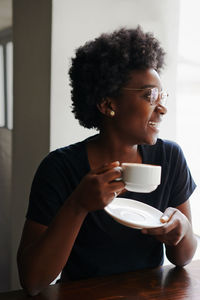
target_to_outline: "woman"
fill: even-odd
[[[167,94],[163,91],[159,74],[164,62],[164,52],[152,34],[143,32],[140,27],[134,30],[121,29],[110,34],[105,34],[81,47],[77,51],[69,72],[71,81],[73,109],[75,116],[84,127],[98,129],[100,133],[83,141],[52,152],[43,160],[36,173],[32,186],[27,216],[18,252],[18,260],[19,272],[22,285],[31,295],[37,294],[62,272],[61,281],[78,279],[130,271],[138,269],[158,267],[163,261],[163,243],[165,246],[168,259],[175,265],[182,266],[188,263],[193,257],[196,247],[196,241],[192,230],[189,199],[195,187],[184,157],[180,147],[175,143],[158,139],[159,125],[167,111],[165,104]],[[163,220],[167,221],[163,227],[143,230],[131,229],[116,222],[102,209],[120,193],[120,197],[136,199],[153,206],[163,211]],[[122,176],[116,167],[122,162],[132,162],[162,165],[162,182],[156,190],[148,194],[129,192],[124,189],[124,182],[114,180]]]

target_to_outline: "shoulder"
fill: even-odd
[[[157,154],[160,158],[163,163],[174,170],[178,169],[181,170],[187,168],[187,163],[182,149],[179,144],[173,141],[169,140],[165,140],[159,139],[157,142]]]
[[[158,144],[158,148],[164,152],[167,158],[172,158],[184,157],[183,152],[179,144],[174,141],[168,140],[158,139],[157,144]]]
[[[181,147],[175,142],[170,140],[158,139],[155,145],[143,145],[142,148],[144,155],[145,159],[148,163],[163,164],[171,164],[175,163],[179,159],[184,159],[184,156]]]
[[[155,145],[151,146],[148,146],[151,148],[152,146],[152,150],[154,148],[158,150],[158,149],[162,150],[161,149],[168,151],[181,151],[181,148],[179,144],[174,141],[162,139],[158,138],[160,139],[157,139],[157,141]]]
[[[162,139],[158,138],[156,144],[151,146],[147,146],[148,150],[148,151],[152,152],[156,151],[163,152],[170,154],[177,154],[181,152],[182,154],[182,150],[179,144],[174,141]]]
[[[93,137],[89,137],[79,142],[71,144],[70,145],[59,148],[56,149],[50,152],[44,159],[44,161],[53,160],[57,160],[57,159],[61,160],[78,161],[83,157],[81,156],[85,156],[86,152],[86,147],[87,141],[91,139]]]
[[[45,157],[44,157],[39,166],[39,168],[43,167],[47,167],[49,165],[59,165],[71,161],[71,162],[76,161],[76,159],[78,155],[78,153],[82,153],[81,148],[84,149],[82,144],[81,143],[77,143],[77,144],[70,145],[65,147],[59,148],[52,151]],[[78,145],[79,144],[81,145]]]
[[[47,173],[52,174],[64,173],[78,170],[86,169],[88,164],[86,148],[86,143],[87,139],[80,142],[75,143],[61,148],[58,148],[50,152],[41,162],[38,168],[37,173],[42,174],[42,173],[47,174]]]
[[[58,148],[53,151],[49,153],[45,159],[48,160],[55,160],[59,159],[60,160],[68,160],[72,161],[74,160],[76,161],[83,153],[85,149],[85,140],[80,142],[72,144],[69,145],[61,148]]]
[[[180,151],[181,149],[180,145],[174,141],[162,139],[158,139],[158,143],[168,150],[172,150],[172,149],[176,151]]]

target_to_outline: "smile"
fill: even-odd
[[[160,122],[157,122],[149,121],[148,124],[150,127],[157,128],[158,129],[160,124],[158,123]]]

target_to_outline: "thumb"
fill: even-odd
[[[174,208],[168,207],[170,208],[167,208],[161,217],[160,220],[162,223],[167,223],[172,217],[176,211]]]

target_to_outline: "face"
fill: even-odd
[[[122,89],[120,95],[117,99],[113,99],[113,110],[115,111],[115,115],[112,120],[114,128],[115,128],[122,138],[133,144],[154,144],[156,143],[159,131],[159,125],[162,119],[163,115],[167,112],[166,108],[159,103],[159,102],[153,105],[152,106],[149,100],[149,89],[141,90],[130,90]],[[146,70],[136,70],[131,73],[131,77],[129,81],[124,88],[142,89],[147,88],[153,88],[157,87],[160,92],[162,89],[160,78],[158,73],[153,69],[148,69]]]

